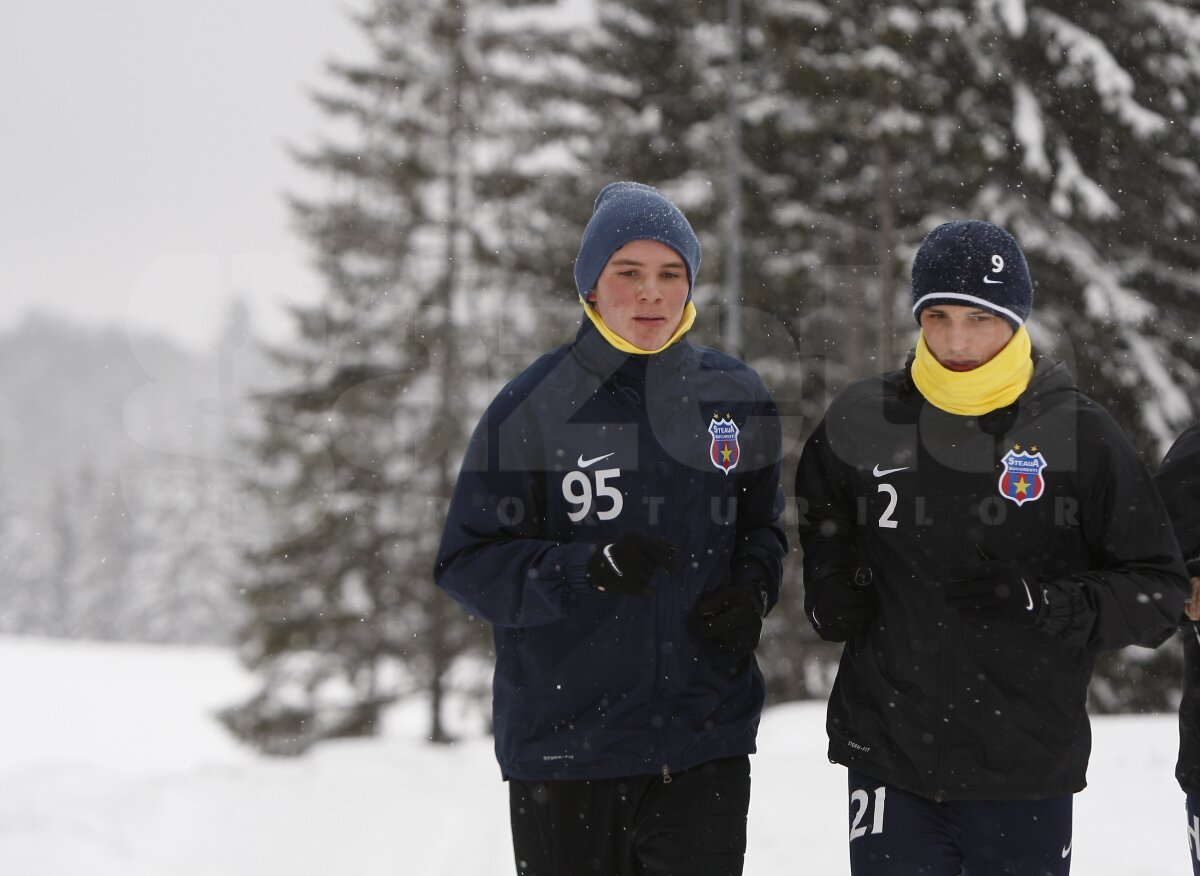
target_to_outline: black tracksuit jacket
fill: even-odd
[[[1109,414],[1077,390],[1065,366],[1041,359],[1029,387],[1014,404],[978,417],[949,415],[927,402],[914,387],[908,368],[857,383],[838,396],[805,447],[795,478],[808,608],[817,589],[869,566],[880,612],[871,627],[847,641],[828,708],[829,758],[886,783],[935,800],[1024,800],[1060,796],[1083,788],[1091,743],[1085,693],[1098,651],[1134,644],[1157,646],[1173,633],[1186,597],[1187,580],[1163,505],[1146,468]],[[999,622],[968,622],[943,602],[948,569],[978,561],[981,555],[1015,561],[1033,578],[1057,585],[1047,629],[1029,629]],[[1013,488],[1004,461],[1013,453],[1024,463],[1025,490],[1019,503],[1002,495]]]
[[[1185,430],[1165,457],[1155,480],[1173,522],[1177,538],[1191,576],[1200,576],[1200,422]],[[1197,636],[1200,625],[1185,622],[1183,632],[1185,666],[1184,673],[1184,690],[1179,713],[1180,745],[1176,776],[1185,793],[1200,793],[1200,640]]]

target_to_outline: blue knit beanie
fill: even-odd
[[[614,252],[630,242],[643,239],[657,241],[670,247],[680,255],[687,267],[690,296],[701,261],[701,248],[695,233],[683,213],[656,188],[635,182],[614,182],[604,187],[596,198],[593,214],[584,231],[574,269],[575,278],[579,295],[584,298],[593,290],[604,268]]]
[[[1016,330],[1026,321],[1032,307],[1033,288],[1027,264],[1019,245],[1007,231],[986,221],[966,220],[942,224],[931,231],[922,243],[913,261],[911,286],[914,316],[919,324],[921,311],[927,307],[940,304],[976,307],[1001,316]]]

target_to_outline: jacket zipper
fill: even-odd
[[[675,649],[669,638],[672,634],[669,622],[673,615],[675,584],[673,574],[663,572],[659,574],[666,579],[662,589],[660,611],[656,620],[655,654],[656,678],[656,704],[655,713],[660,721],[659,734],[660,769],[663,783],[668,785],[672,780],[669,764],[668,738],[670,729],[669,716],[665,713],[667,699],[665,695],[666,679]],[[672,477],[672,494],[678,494],[678,485]],[[662,448],[657,448],[659,453],[663,453]]]
[[[666,714],[665,680],[670,656],[665,646],[667,642],[666,620],[671,617],[673,582],[670,574],[662,573],[666,580],[662,595],[658,601],[660,609],[656,618],[655,652],[655,713],[661,725],[657,729],[662,779],[664,784],[670,783],[671,779],[669,768],[667,739],[669,728],[668,718]]]
[[[934,594],[935,611],[939,628],[937,662],[937,708],[934,714],[934,719],[940,726],[935,725],[932,731],[935,739],[936,753],[934,779],[934,801],[943,802],[947,795],[945,790],[948,741],[951,724],[951,717],[949,713],[948,692],[950,688],[951,663],[949,657],[951,642],[945,600],[941,598],[941,594]]]
[[[948,711],[947,694],[949,687],[950,661],[946,658],[947,648],[948,629],[945,623],[944,609],[939,609],[938,614],[942,629],[939,639],[938,666],[938,690],[937,701],[938,707],[935,714],[935,720],[940,722],[942,726],[934,728],[936,743],[935,793],[933,798],[937,802],[943,802],[946,798],[946,793],[943,787],[945,783],[947,754],[950,719]]]

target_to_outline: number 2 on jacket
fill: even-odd
[[[877,492],[889,495],[889,503],[879,519],[877,524],[881,528],[897,528],[899,522],[891,517],[896,508],[898,501],[898,493],[893,485],[886,483],[878,484]]]
[[[562,493],[567,502],[580,507],[568,513],[568,517],[572,523],[578,523],[588,515],[595,500],[597,507],[596,518],[602,521],[610,520],[618,516],[623,508],[623,495],[617,488],[606,483],[607,479],[620,477],[620,468],[594,470],[595,488],[586,473],[579,471],[568,472],[562,483]],[[608,499],[612,504],[603,510],[599,509],[599,499]]]

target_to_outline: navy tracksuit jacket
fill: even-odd
[[[494,626],[496,651],[493,710],[498,761],[505,776],[524,780],[591,779],[682,771],[710,760],[751,753],[765,692],[754,657],[735,659],[695,636],[689,628],[700,595],[725,586],[753,587],[765,593],[769,607],[777,598],[786,541],[780,526],[779,425],[773,402],[755,371],[729,356],[681,340],[659,354],[632,357],[615,349],[586,321],[574,342],[542,356],[497,395],[472,436],[452,501],[435,571],[438,584],[459,603]],[[607,543],[627,530],[659,537],[679,547],[674,572],[657,571],[649,599],[593,591],[585,572],[594,545]]]

